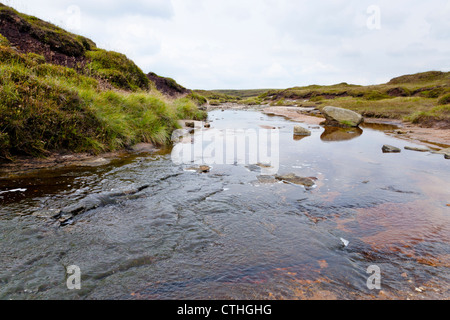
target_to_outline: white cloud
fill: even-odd
[[[450,49],[450,2],[446,0],[432,0],[424,2],[417,0],[398,0],[394,2],[385,0],[333,0],[314,2],[303,0],[142,0],[138,1],[108,0],[94,1],[90,0],[32,1],[11,0],[7,3],[19,10],[72,29],[94,40],[100,47],[125,53],[131,58],[146,72],[152,71],[175,79],[185,86],[191,88],[283,88],[300,85],[344,82],[363,84],[379,83],[401,74],[432,70],[448,70],[450,66],[448,60]],[[380,8],[380,29],[367,29],[367,8],[372,5]],[[68,11],[69,6],[78,6],[81,10],[79,20]]]

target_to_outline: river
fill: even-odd
[[[359,130],[326,130],[320,126],[310,126],[311,136],[299,138],[293,135],[293,127],[299,124],[277,116],[269,116],[255,110],[216,110],[209,113],[213,130],[246,129],[261,132],[275,130],[279,138],[276,172],[264,173],[269,168],[266,164],[213,163],[209,172],[202,173],[189,170],[192,164],[174,162],[172,150],[122,157],[104,166],[42,170],[37,174],[0,181],[0,299],[375,299],[450,299],[450,162],[441,155],[404,150],[414,144],[388,136],[378,128],[364,126]],[[289,173],[312,178],[316,185],[311,188],[275,180],[272,175]],[[62,224],[57,220],[59,210],[89,202],[95,204]],[[81,273],[81,290],[67,289],[67,267],[77,265]],[[399,154],[382,153],[381,149],[386,143],[403,149]],[[378,270],[379,288],[369,287],[374,266]]]

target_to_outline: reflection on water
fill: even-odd
[[[330,142],[345,141],[354,139],[362,135],[363,134],[363,130],[359,127],[355,128],[349,128],[329,127],[325,127],[325,131],[324,132],[321,136],[321,140],[325,142]]]
[[[380,131],[386,131],[399,129],[399,126],[394,124],[386,123],[379,123],[363,122],[361,125],[362,128],[365,128]]]
[[[310,137],[308,136],[303,136],[294,134],[293,136],[293,140],[296,141],[300,141],[304,139]]]
[[[295,123],[276,116],[269,117],[254,111],[217,111],[210,114],[215,129],[280,127],[280,164],[278,174],[311,178],[316,184],[315,189],[282,182],[273,177],[261,175],[261,167],[213,164],[209,174],[186,171],[192,164],[174,165],[170,153],[124,158],[103,167],[72,170],[47,170],[36,176],[10,180],[0,180],[0,191],[22,190],[0,194],[0,299],[296,299],[449,298],[450,216],[449,198],[450,182],[449,161],[431,153],[405,152],[398,154],[383,154],[381,148],[385,143],[401,148],[412,143],[386,136],[383,132],[364,127],[364,132],[351,129],[333,131],[318,127],[311,128],[312,136],[294,141],[292,134]],[[63,227],[53,218],[60,209],[86,203],[96,204],[74,217],[72,224]],[[82,290],[69,292],[65,285],[65,266],[78,265],[82,273]],[[368,290],[366,269],[372,265],[380,266],[382,274],[382,291]],[[343,247],[340,238],[348,239],[349,247]]]

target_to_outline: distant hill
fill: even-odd
[[[323,106],[330,105],[346,108],[362,113],[366,117],[378,117],[408,120],[424,126],[430,126],[446,128],[450,128],[450,72],[431,71],[397,77],[385,84],[365,86],[343,83],[328,86],[314,85],[284,89],[256,90],[196,90],[196,92],[206,97],[211,105],[219,105],[226,102],[255,105],[314,107],[319,108]]]
[[[450,82],[450,72],[430,71],[429,72],[417,73],[418,74],[405,75],[395,78],[388,82],[389,85],[413,83],[430,82],[440,82],[438,81]]]

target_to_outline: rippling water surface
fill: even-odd
[[[360,130],[337,130],[311,126],[312,136],[301,139],[293,136],[294,123],[283,118],[264,115],[256,111],[211,111],[212,127],[218,129],[235,128],[252,129],[271,127],[280,128],[280,175],[290,173],[316,179],[316,187],[312,188],[261,179],[261,169],[256,166],[234,165],[213,165],[210,172],[201,174],[185,170],[189,165],[174,165],[169,151],[153,155],[134,155],[97,168],[73,168],[43,171],[36,175],[12,180],[0,180],[0,299],[363,299],[450,298],[450,162],[439,155],[404,150],[399,154],[383,154],[381,148],[386,143],[402,148],[410,143],[387,136],[376,128],[365,127]],[[63,227],[52,217],[62,208],[94,199],[98,205],[79,215]],[[66,268],[71,265],[79,265],[82,275],[82,290],[69,291],[66,286]],[[369,290],[367,267],[377,265],[381,271],[381,290]],[[149,187],[133,195],[106,199],[105,194],[134,189],[144,185]],[[340,238],[348,240],[350,245],[344,247]]]

